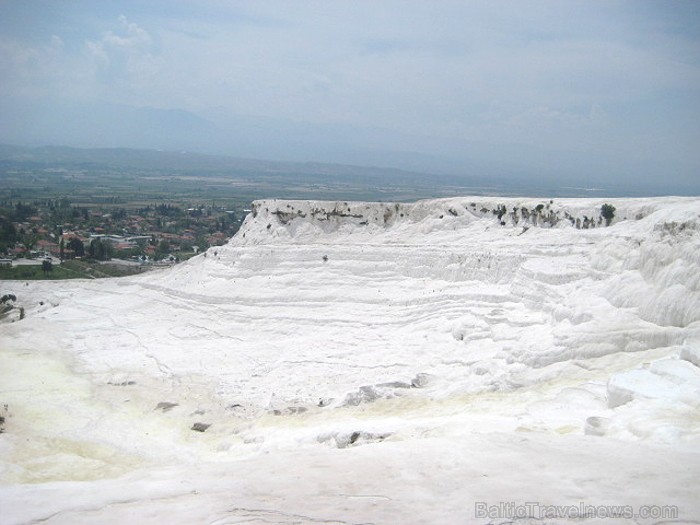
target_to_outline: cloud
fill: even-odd
[[[47,40],[33,45],[29,45],[16,39],[0,37],[0,83],[0,93],[5,97],[13,97],[20,93],[23,97],[33,96],[38,97],[45,96],[66,78],[66,64],[63,39],[56,35],[51,35]]]
[[[38,51],[30,47],[23,45],[16,41],[4,39],[0,39],[0,58],[3,68],[21,67],[28,64],[38,56]]]
[[[52,92],[67,98],[163,108],[180,108],[202,114],[245,114],[325,126],[351,126],[358,129],[387,130],[387,135],[418,138],[390,144],[393,149],[407,148],[458,158],[515,144],[547,150],[606,152],[623,164],[645,154],[673,162],[676,157],[700,167],[699,153],[690,146],[700,141],[700,25],[691,23],[699,10],[681,1],[669,6],[651,2],[592,3],[587,1],[511,3],[444,1],[437,4],[394,0],[361,3],[314,1],[297,2],[175,1],[154,0],[147,3],[78,3],[50,4],[47,16],[38,17],[36,7],[12,6],[23,15],[0,24],[0,91],[7,96],[43,96]],[[28,31],[16,31],[20,20]]]
[[[154,48],[153,39],[148,31],[137,24],[129,21],[126,16],[120,15],[118,20],[120,27],[117,32],[110,30],[104,32],[99,40],[86,40],[85,45],[87,53],[91,58],[95,67],[94,71],[97,79],[103,86],[109,88],[107,91],[113,91],[116,86],[121,90],[125,88],[132,89],[147,86],[158,72],[159,66],[159,60],[153,52]]]

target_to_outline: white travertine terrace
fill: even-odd
[[[540,199],[465,197],[404,204],[259,200],[234,239],[170,270],[121,279],[60,282],[2,282],[2,293],[14,293],[27,314],[21,322],[9,315],[0,326],[0,403],[5,421],[0,439],[0,492],[5,523],[192,523],[502,523],[475,515],[474,502],[535,501],[552,505],[677,505],[680,523],[700,517],[696,488],[700,464],[700,198],[611,199]],[[609,227],[599,214],[606,201],[617,209]],[[600,523],[592,519],[557,519],[556,523]],[[621,517],[615,523],[654,523]],[[212,425],[201,432],[191,429],[197,423]]]

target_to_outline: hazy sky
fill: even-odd
[[[384,148],[428,155],[443,159],[511,162],[533,173],[550,161],[564,171],[586,162],[605,175],[664,177],[694,184],[700,177],[700,2],[666,1],[473,1],[256,1],[244,2],[207,0],[187,1],[0,1],[0,116],[13,108],[54,104],[110,104],[189,111],[216,123],[241,115],[267,117],[327,130],[351,130],[355,148],[372,146],[360,143],[363,130]],[[313,146],[303,156],[314,161]],[[7,130],[2,139],[13,138]]]

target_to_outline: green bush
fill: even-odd
[[[601,206],[601,215],[606,221],[606,226],[609,226],[611,221],[614,217],[614,213],[616,209],[615,207],[606,203]]]

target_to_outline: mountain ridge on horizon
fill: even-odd
[[[89,167],[95,169],[116,168],[121,169],[170,170],[182,173],[196,172],[218,177],[243,174],[253,176],[296,176],[327,177],[329,182],[339,183],[344,181],[372,185],[378,181],[410,187],[435,187],[438,198],[440,189],[449,189],[452,196],[455,189],[461,188],[468,193],[470,189],[475,189],[477,194],[492,194],[525,196],[580,197],[592,196],[609,197],[647,197],[677,195],[682,196],[700,195],[700,188],[689,187],[652,187],[634,184],[600,184],[595,181],[557,181],[547,178],[529,180],[516,177],[477,175],[459,175],[388,167],[315,161],[288,161],[205,153],[187,150],[167,150],[148,148],[110,147],[89,148],[51,144],[36,146],[20,145],[0,142],[0,163],[18,166],[55,164],[64,167]]]
[[[602,151],[562,150],[515,143],[490,144],[435,136],[415,136],[386,129],[295,121],[288,119],[210,111],[195,112],[179,108],[169,109],[94,102],[68,102],[57,99],[36,105],[21,101],[0,105],[0,119],[5,124],[0,131],[0,143],[31,147],[55,144],[78,148],[122,148],[196,152],[203,155],[226,156],[247,159],[268,159],[272,162],[314,163],[365,166],[452,177],[484,179],[522,186],[573,187],[605,187],[618,194],[638,195],[667,194],[700,194],[700,184],[691,166],[670,166],[661,159],[639,159],[623,164],[615,162]],[[664,177],[670,168],[674,170],[674,177]]]

